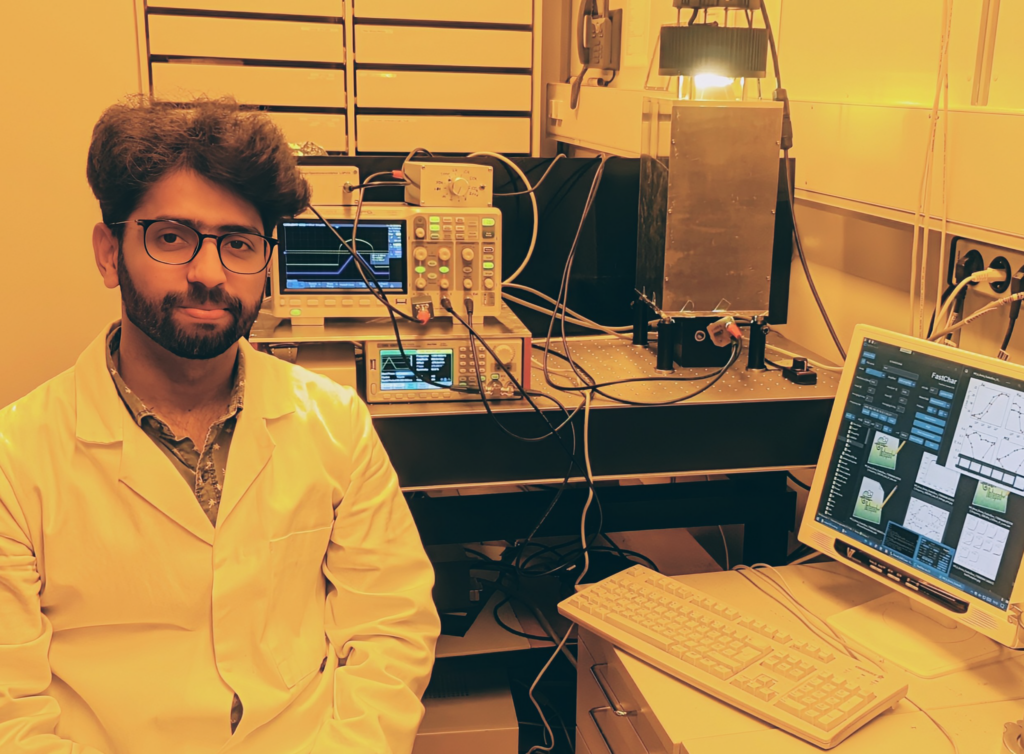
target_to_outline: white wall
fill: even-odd
[[[93,262],[90,228],[101,217],[85,177],[85,161],[92,128],[103,109],[125,95],[139,91],[133,0],[66,1],[58,3],[6,2],[0,11],[4,42],[0,47],[0,101],[5,104],[0,126],[0,201],[5,217],[0,260],[3,282],[0,311],[5,328],[4,345],[0,359],[0,406],[6,405],[70,366],[105,323],[119,316],[119,293],[103,288]]]

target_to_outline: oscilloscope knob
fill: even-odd
[[[449,287],[449,283],[448,279],[444,278],[443,278],[439,281],[439,285],[442,290],[447,290]]]
[[[509,366],[514,361],[515,355],[514,351],[511,346],[504,344],[500,344],[494,348],[497,359],[504,365]]]
[[[470,186],[469,182],[464,177],[456,177],[451,180],[448,187],[452,196],[459,198],[466,196],[469,190]]]
[[[461,253],[463,260],[469,262],[473,260],[475,255],[473,249],[469,248],[464,248]]]
[[[485,288],[489,290],[494,288],[494,282],[492,278],[485,278],[483,282]]]
[[[426,259],[427,255],[427,249],[424,247],[416,247],[414,250],[414,258],[421,261]]]
[[[414,231],[415,237],[421,239],[425,237],[426,233],[425,228],[421,227],[417,227]]]
[[[438,250],[438,256],[441,261],[448,261],[451,257],[451,250],[446,247],[443,247]]]
[[[427,281],[421,277],[416,280],[415,284],[417,289],[423,289],[427,286]]]
[[[469,278],[465,278],[463,281],[463,287],[468,290],[473,288],[473,281]]]

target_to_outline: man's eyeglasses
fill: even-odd
[[[245,232],[233,232],[221,235],[203,234],[191,227],[172,220],[137,219],[133,221],[114,222],[108,225],[122,225],[134,222],[142,228],[145,249],[149,257],[160,263],[172,265],[184,265],[192,261],[198,253],[205,239],[210,238],[215,240],[221,263],[225,269],[238,274],[256,274],[264,271],[270,260],[272,251],[278,240],[257,234]]]

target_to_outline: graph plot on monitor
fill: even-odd
[[[1024,492],[1024,432],[1019,431],[1024,407],[1024,393],[1006,386],[971,377],[946,462],[946,468],[969,475],[981,481]]]

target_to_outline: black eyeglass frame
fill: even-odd
[[[137,219],[108,223],[108,227],[119,225],[126,225],[133,222],[142,228],[144,249],[149,257],[159,263],[174,266],[180,266],[188,264],[196,258],[206,238],[215,239],[219,260],[223,268],[234,274],[247,275],[260,274],[266,270],[273,256],[273,252],[279,241],[261,234],[245,231],[235,231],[221,235],[207,234],[200,233],[197,229],[174,220],[160,219]],[[146,238],[149,227],[158,222],[169,222],[189,229],[197,234],[198,240],[195,248],[188,260],[181,262],[169,262],[155,257],[148,249]],[[239,235],[246,235],[255,236],[262,239],[268,246],[266,258],[261,268],[252,272],[238,272],[225,265],[221,251],[221,245],[224,239]]]

